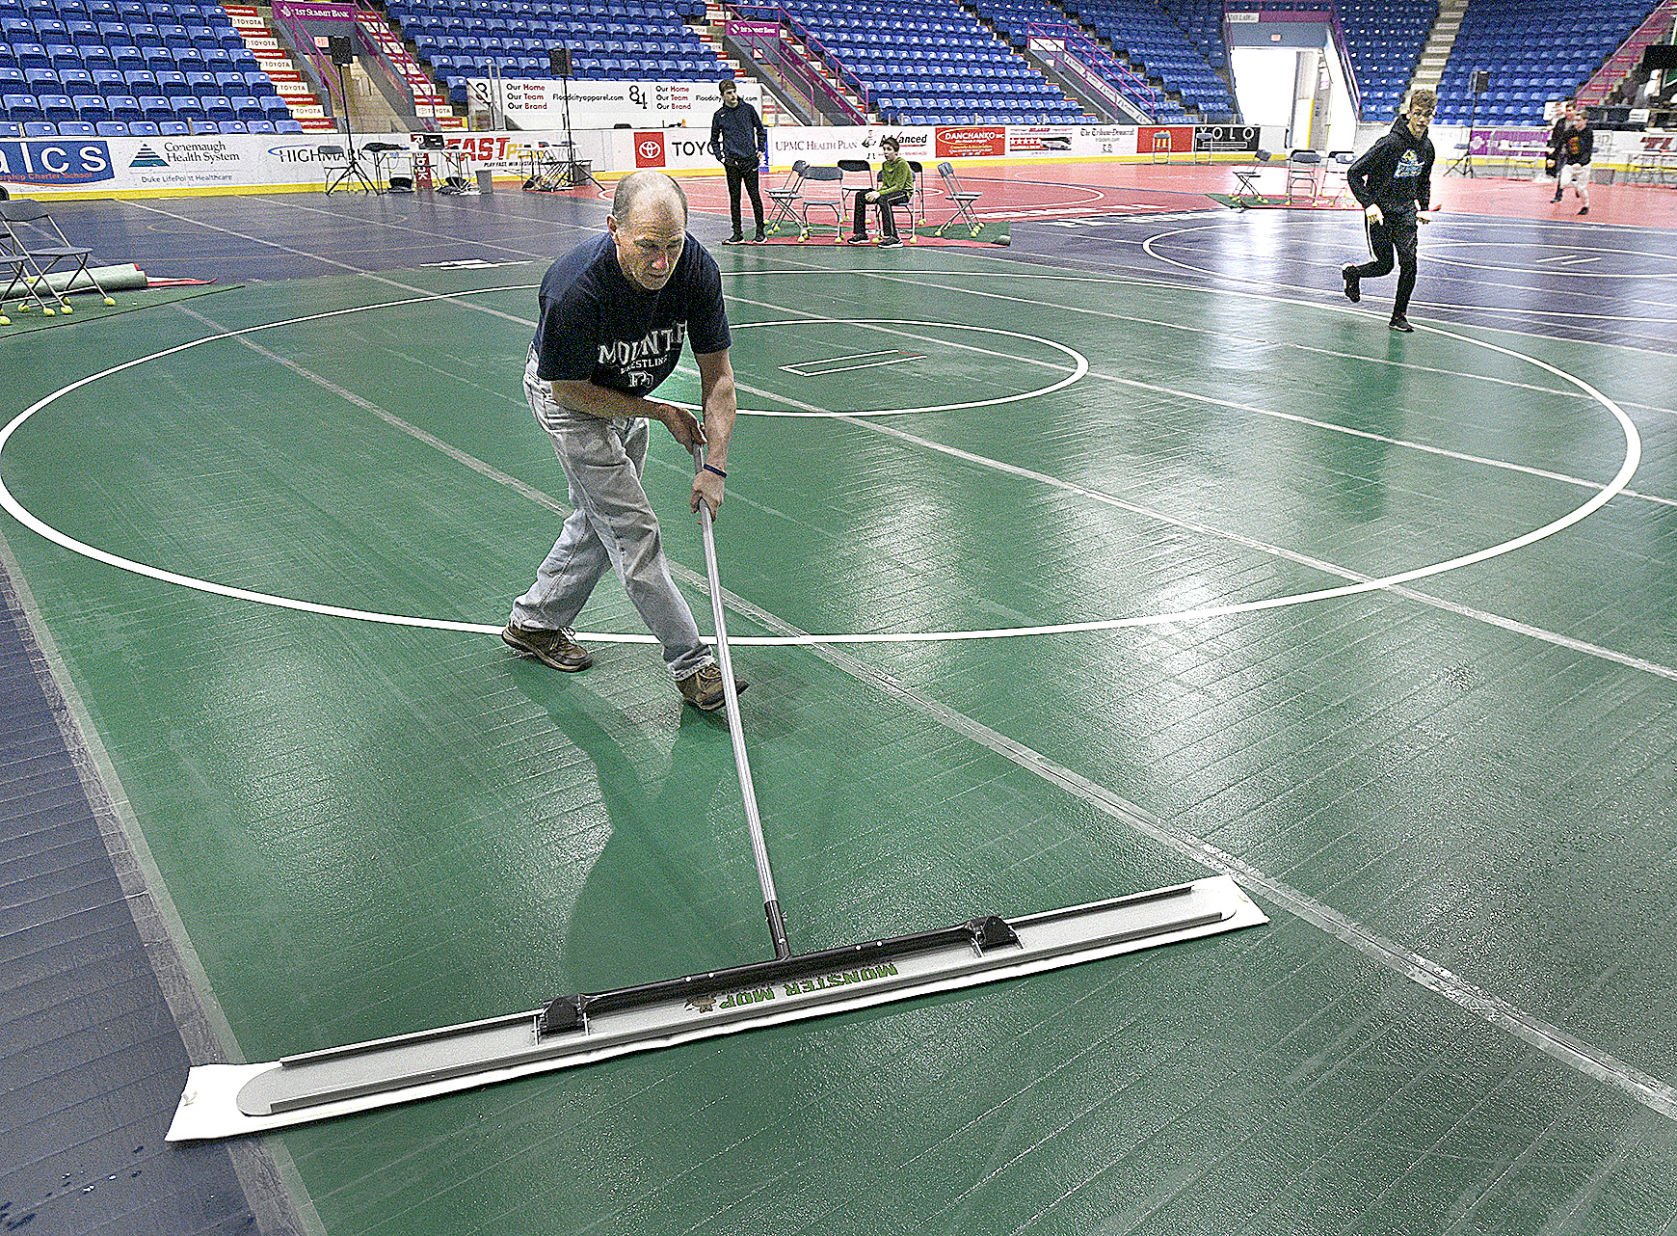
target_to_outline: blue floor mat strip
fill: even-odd
[[[0,567],[0,790],[0,1233],[26,1232],[33,1236],[191,1236],[261,1230],[226,1147],[170,1147],[162,1141],[189,1064],[183,1039],[158,981],[43,679],[45,665],[27,629],[8,576]]]

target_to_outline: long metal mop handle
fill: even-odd
[[[716,653],[722,680],[726,713],[755,863],[765,903],[765,910],[777,960],[792,956],[784,920],[778,901],[745,745],[736,688],[726,634],[724,609],[711,512],[707,504],[700,501],[698,514],[703,537],[716,642]],[[702,470],[705,461],[703,445],[692,448],[696,472]]]

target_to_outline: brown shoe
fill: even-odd
[[[723,708],[725,701],[725,692],[720,667],[713,663],[677,682],[678,689],[684,700],[701,711],[708,712]],[[735,678],[735,692],[743,692],[749,687],[745,681]]]
[[[553,630],[520,627],[509,623],[500,634],[503,642],[521,655],[533,657],[551,667],[564,672],[577,672],[589,668],[593,662],[592,654],[574,640],[574,631],[564,628]]]

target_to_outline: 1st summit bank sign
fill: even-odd
[[[113,179],[114,174],[109,146],[104,140],[70,139],[50,140],[0,141],[0,180],[22,185],[67,186],[90,184]]]

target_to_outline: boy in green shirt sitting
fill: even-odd
[[[885,160],[879,172],[877,190],[856,193],[853,231],[847,243],[858,244],[867,242],[865,215],[868,204],[878,205],[882,237],[879,243],[881,247],[901,246],[897,233],[893,205],[910,200],[913,188],[913,172],[908,162],[900,157],[900,141],[893,137],[885,137],[881,144]]]

